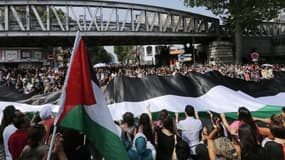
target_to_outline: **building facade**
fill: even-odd
[[[47,56],[41,48],[0,48],[0,68],[10,67],[21,68],[27,68],[45,65],[48,65],[48,60]]]
[[[138,46],[138,52],[140,59],[140,64],[143,65],[155,65],[156,63],[156,55],[159,55],[160,54],[160,50],[161,46],[159,45],[146,45],[142,46]]]

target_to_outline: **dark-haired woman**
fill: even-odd
[[[221,114],[221,117],[224,124],[227,129],[231,134],[233,138],[233,142],[237,142],[235,146],[236,146],[236,150],[239,154],[241,158],[241,160],[250,160],[261,159],[263,158],[259,139],[259,133],[256,125],[249,110],[248,109],[244,107],[240,107],[238,110],[238,120],[234,122],[229,126],[224,114]]]
[[[157,120],[158,118],[158,120],[153,122],[154,137],[154,145],[157,146],[157,142],[158,144],[157,139],[158,131],[162,129],[163,125],[163,120],[169,116],[169,114],[167,110],[165,109],[161,110],[158,114]],[[154,121],[153,120],[150,108],[152,106],[148,105],[147,108],[148,114],[151,122],[152,121]]]
[[[8,148],[8,143],[9,137],[18,129],[14,126],[13,122],[13,118],[14,120],[16,110],[14,106],[10,105],[11,106],[7,106],[3,111],[3,116],[1,124],[1,136],[4,138],[0,140],[2,141],[3,140],[4,149],[5,153],[5,159],[9,159],[8,160],[12,159],[11,153],[10,152]]]
[[[223,123],[228,131],[229,132],[233,135],[239,136],[238,131],[240,126],[246,123],[247,124],[250,126],[251,131],[255,133],[257,140],[258,145],[259,143],[259,132],[257,127],[250,112],[247,108],[243,107],[240,107],[238,110],[238,120],[234,121],[231,125],[229,125],[224,114],[221,114],[221,118]]]
[[[42,143],[42,140],[46,132],[44,126],[42,125],[33,125],[28,131],[28,143],[24,148],[21,154],[20,160],[41,160],[48,151],[48,146]]]
[[[230,126],[231,129],[238,129],[240,125],[241,126],[244,123],[246,123],[250,125],[254,130],[257,130],[257,128],[252,116],[250,112],[247,108],[243,107],[240,107],[238,110],[238,120],[234,121]]]
[[[157,137],[157,155],[156,160],[171,160],[173,155],[174,148],[175,142],[175,131],[173,121],[171,117],[167,117],[161,122],[163,122],[163,126],[162,129],[158,130]]]
[[[238,132],[240,144],[241,156],[241,160],[260,160],[264,159],[263,152],[261,147],[258,143],[257,130],[255,129],[250,125],[246,123],[243,123],[239,128]]]
[[[150,123],[152,123],[148,114],[144,113],[140,116],[139,122],[139,126],[143,126],[143,133],[146,137],[148,141],[150,141],[154,146],[154,136],[152,128],[152,124]]]

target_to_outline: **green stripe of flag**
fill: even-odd
[[[271,117],[272,114],[280,114],[282,106],[270,106],[268,105],[256,111],[251,111],[252,115],[253,116],[263,118],[267,118]],[[236,112],[228,112],[224,114],[230,119],[228,120],[233,120],[238,118],[237,114],[237,110]],[[199,111],[198,113],[200,118],[208,119],[210,118],[207,112],[208,111]],[[153,112],[151,113],[154,121],[156,121],[158,116],[159,112]],[[183,112],[179,112],[179,119],[183,119],[185,118],[185,114]],[[175,118],[175,112],[169,112],[169,115],[173,118]],[[210,112],[214,112],[216,111],[212,111]]]
[[[93,142],[100,153],[102,153],[105,159],[108,160],[124,160],[128,159],[127,155],[125,154],[126,152],[124,148],[122,148],[122,143],[119,137],[115,134],[109,130],[98,124],[91,119],[85,111],[83,106],[75,106],[71,111],[66,114],[63,120],[60,125],[61,126],[68,128],[76,129],[83,132],[91,142]],[[110,152],[111,148],[113,148],[112,151],[116,151],[111,153]]]

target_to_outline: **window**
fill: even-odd
[[[6,52],[5,50],[6,60],[17,60],[18,58],[18,51],[16,50],[6,50]]]
[[[148,46],[146,49],[146,52],[147,56],[152,56],[152,46]]]
[[[4,51],[2,50],[0,50],[0,60],[4,60]]]
[[[34,59],[42,59],[42,53],[39,51],[34,51],[33,56]]]
[[[27,58],[31,58],[31,51],[27,50],[23,50],[21,54],[21,58],[23,59]]]
[[[159,55],[160,53],[160,49],[161,51],[160,47],[161,48],[160,46],[156,46],[155,49],[155,55]]]

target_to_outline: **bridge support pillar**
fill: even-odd
[[[237,64],[241,64],[242,62],[242,35],[241,26],[240,24],[236,24],[235,29],[235,52],[234,63]]]
[[[208,59],[210,64],[232,64],[233,62],[233,56],[232,43],[227,41],[215,41],[211,43],[210,44],[208,48]]]

